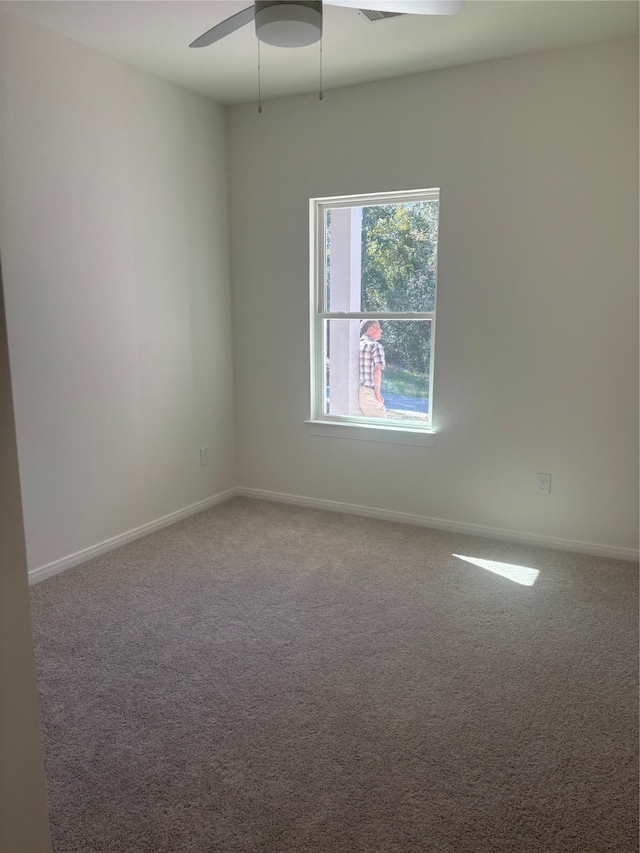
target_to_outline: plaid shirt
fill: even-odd
[[[368,387],[374,388],[373,370],[375,365],[381,365],[383,370],[385,367],[385,356],[383,346],[377,341],[365,334],[360,338],[359,345],[359,384]]]

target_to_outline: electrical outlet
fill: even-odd
[[[551,474],[538,472],[537,475],[537,492],[538,494],[547,496],[550,495]]]
[[[207,447],[203,447],[205,448],[200,448],[200,466],[204,466],[208,465],[209,461],[209,452]]]

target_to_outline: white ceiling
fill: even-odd
[[[639,3],[635,0],[468,0],[459,16],[405,16],[370,23],[356,10],[324,5],[323,64],[324,90],[489,59],[638,34]],[[206,30],[251,4],[250,0],[4,0],[1,8],[226,105],[257,100],[257,41],[252,23],[207,48],[189,49],[188,44]],[[261,46],[262,99],[318,91],[320,56],[319,45],[292,49]]]

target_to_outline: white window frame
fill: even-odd
[[[412,312],[355,312],[347,311],[333,312],[327,311],[325,282],[326,272],[326,252],[325,213],[327,209],[360,207],[419,201],[440,201],[440,188],[317,198],[310,199],[310,417],[306,422],[308,431],[315,435],[392,442],[423,446],[434,444],[435,438],[433,419],[433,393],[436,311]],[[431,320],[431,358],[428,406],[429,420],[425,425],[410,425],[405,422],[387,422],[378,418],[367,419],[360,416],[336,415],[324,413],[325,376],[323,331],[325,320],[338,319],[366,319],[383,320]],[[436,302],[438,285],[436,268]]]

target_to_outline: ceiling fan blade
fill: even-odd
[[[323,0],[328,5],[339,6],[404,14],[429,15],[450,15],[457,14],[462,8],[465,0]]]
[[[228,18],[207,31],[191,43],[189,47],[196,48],[205,47],[213,43],[234,32],[246,24],[254,20],[255,14],[254,6],[250,6]]]

